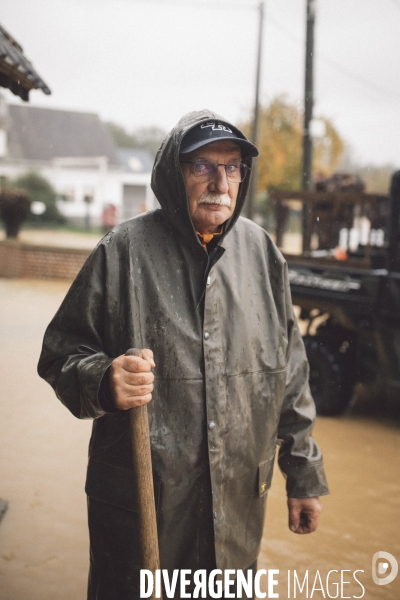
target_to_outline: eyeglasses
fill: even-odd
[[[211,160],[201,159],[197,159],[193,161],[180,161],[182,163],[191,165],[190,173],[196,178],[202,181],[209,181],[216,175],[219,166],[223,166],[226,173],[227,180],[232,183],[239,183],[244,180],[250,168],[245,164],[236,162],[227,164],[219,163]]]

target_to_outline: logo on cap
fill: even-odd
[[[211,128],[215,131],[217,130],[224,131],[232,133],[232,130],[226,125],[224,123],[212,121],[207,121],[206,123],[202,123],[200,127],[202,128],[200,129]]]

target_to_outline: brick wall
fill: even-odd
[[[30,244],[21,243],[15,240],[7,240],[5,241],[0,241],[0,277],[45,278],[67,279],[70,280],[74,279],[90,252],[89,250],[78,249],[47,246],[38,246]]]

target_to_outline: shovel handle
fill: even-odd
[[[140,540],[143,568],[152,571],[155,583],[155,571],[160,568],[157,528],[153,480],[147,404],[129,409],[130,417],[133,462],[136,479],[136,491],[138,502],[138,510],[140,526]],[[141,357],[141,350],[132,347],[124,355]],[[152,594],[151,598],[156,597]]]

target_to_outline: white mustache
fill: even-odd
[[[215,204],[223,206],[227,206],[229,207],[231,203],[231,199],[227,193],[223,194],[218,194],[212,193],[205,191],[198,200],[198,204],[206,203],[207,204]]]

